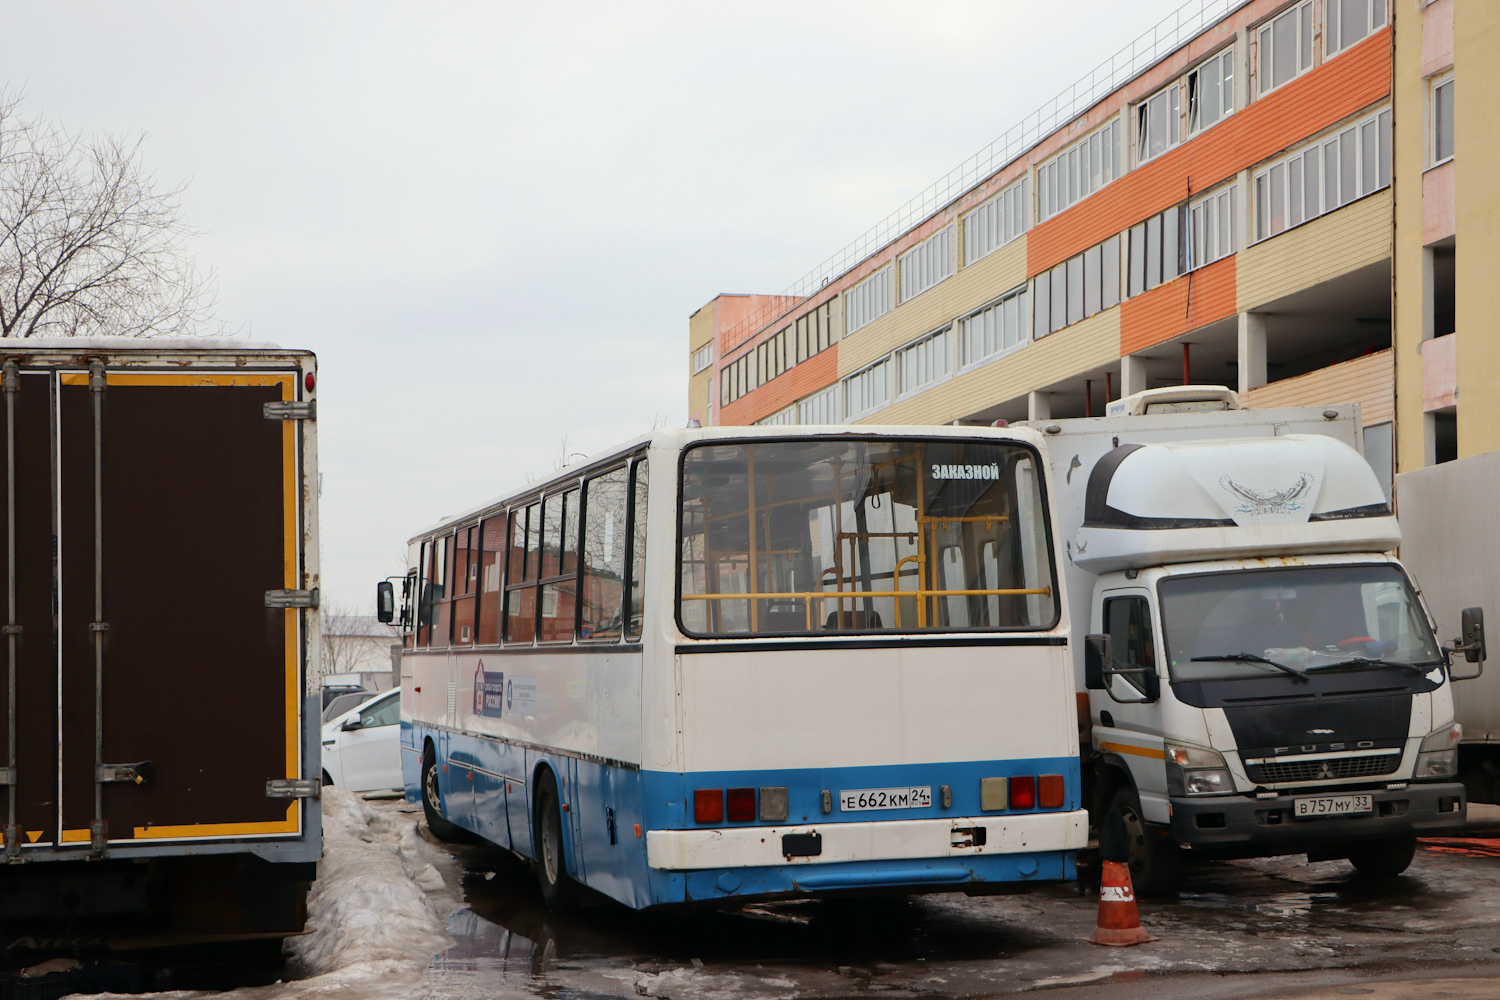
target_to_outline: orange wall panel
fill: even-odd
[[[1236,315],[1236,256],[1230,256],[1128,300],[1121,305],[1121,355],[1130,354],[1218,320]]]
[[[1260,162],[1372,104],[1390,93],[1392,65],[1390,28],[1384,28],[1350,49],[1258,100],[1198,136],[1134,170],[1073,207],[1032,228],[1027,236],[1028,275],[1036,275],[1124,229]]]
[[[836,343],[722,408],[717,421],[719,425],[749,425],[820,389],[827,387],[837,379],[837,358],[838,344]]]

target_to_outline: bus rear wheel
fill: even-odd
[[[576,883],[568,876],[562,828],[560,802],[555,778],[550,770],[544,770],[539,773],[535,798],[535,819],[536,869],[544,901],[550,910],[559,912],[571,909],[576,901]]]
[[[429,742],[424,751],[420,788],[425,818],[429,829],[439,840],[451,843],[466,843],[476,839],[469,832],[446,820],[443,815],[440,785],[440,771],[438,767],[433,746]]]

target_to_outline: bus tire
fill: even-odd
[[[1180,882],[1185,861],[1182,851],[1170,836],[1162,836],[1148,827],[1144,819],[1137,794],[1128,784],[1115,789],[1109,807],[1118,810],[1125,823],[1130,845],[1129,865],[1132,885],[1137,894],[1143,896],[1169,896],[1175,892]]]
[[[542,895],[549,910],[560,912],[573,908],[576,902],[576,884],[567,873],[566,852],[561,819],[560,799],[554,775],[550,769],[543,768],[537,775],[534,818],[536,854],[536,869]]]
[[[1361,875],[1384,878],[1399,876],[1406,870],[1413,861],[1416,841],[1414,836],[1404,836],[1357,843],[1349,848],[1349,860]]]
[[[424,750],[420,788],[425,818],[429,829],[438,840],[451,843],[467,843],[476,839],[469,832],[446,820],[442,813],[441,792],[439,782],[440,774],[433,745],[428,741]]]

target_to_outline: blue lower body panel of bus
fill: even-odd
[[[695,902],[896,891],[996,891],[1008,884],[1074,879],[1074,851],[1086,842],[1077,757],[818,768],[699,772],[653,771],[402,721],[403,769],[409,801],[419,801],[423,752],[430,742],[438,767],[443,816],[451,822],[526,858],[533,858],[535,785],[548,770],[566,808],[562,818],[568,871],[574,879],[633,908]],[[907,790],[899,808],[858,809],[840,793],[869,790]],[[1023,796],[997,810],[993,798],[996,779],[1033,779],[1030,805]],[[718,821],[695,822],[694,793],[700,790],[725,794],[725,813]],[[1062,804],[1039,804],[1035,778],[1061,776]],[[752,819],[731,818],[726,795],[735,788],[742,818],[748,790],[755,804]],[[769,794],[772,818],[760,818]]]

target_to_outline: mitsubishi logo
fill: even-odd
[[[1317,779],[1331,779],[1334,777],[1329,769],[1327,762],[1320,762],[1318,774],[1316,776]]]

